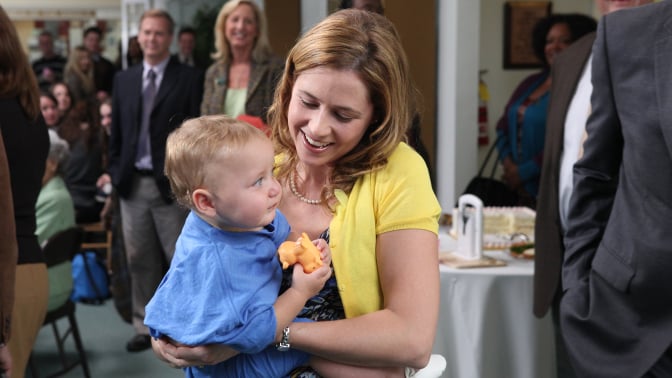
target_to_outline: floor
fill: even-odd
[[[171,368],[157,358],[151,350],[135,353],[128,353],[125,348],[126,341],[133,336],[133,330],[131,326],[123,321],[116,311],[112,300],[108,300],[102,305],[77,304],[76,315],[92,378],[120,377],[129,378],[158,378],[185,377],[181,370]],[[52,329],[48,326],[42,328],[33,350],[33,357],[41,378],[59,369],[59,359]],[[77,366],[62,377],[83,377],[83,371],[81,366]],[[73,342],[69,340],[66,347],[66,352],[69,356],[76,357],[76,350]],[[59,329],[66,329],[67,321],[61,320],[59,324]],[[26,377],[30,378],[30,368],[26,373]]]

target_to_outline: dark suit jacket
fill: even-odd
[[[194,68],[181,64],[172,58],[167,66],[156,97],[150,119],[150,141],[154,175],[158,187],[167,203],[173,201],[169,184],[164,172],[165,146],[168,134],[180,125],[184,119],[198,116],[202,93],[202,77]],[[112,109],[112,123],[109,150],[109,172],[120,197],[125,198],[130,194],[135,166],[135,161],[142,114],[142,80],[143,65],[139,64],[117,74],[115,78]]]
[[[194,62],[194,68],[199,69],[205,71],[208,67],[207,63],[202,60],[198,57],[197,56],[193,56]],[[172,60],[173,59],[177,59],[179,62],[179,55],[180,54],[176,53],[171,55]]]
[[[650,369],[672,343],[672,63],[672,1],[665,1],[612,13],[602,18],[593,50],[592,73],[593,88],[592,112],[587,124],[588,137],[584,144],[584,155],[574,166],[574,188],[570,206],[563,273],[564,292],[560,305],[560,318],[571,361],[580,377],[640,377]]]
[[[589,57],[595,37],[595,33],[589,33],[571,45],[557,57],[552,69],[552,85],[547,117],[545,141],[538,199],[536,211],[535,240],[534,313],[537,317],[543,317],[551,306],[560,288],[560,276],[564,251],[563,238],[559,212],[559,179],[566,115],[575,91]]]
[[[101,55],[99,55],[98,58],[93,60],[94,72],[94,83],[96,90],[100,91],[101,90],[106,92],[109,94],[113,91],[113,82],[116,71],[116,66],[110,61]]]
[[[278,82],[282,74],[283,66],[283,62],[280,58],[274,57],[270,57],[262,62],[253,62],[249,79],[245,109],[246,114],[262,118],[263,122],[267,122],[267,113],[268,109],[272,103],[275,89]],[[210,66],[206,72],[204,86],[204,91],[203,102],[201,105],[201,115],[222,114],[226,92],[228,85],[228,79],[229,65],[225,64],[221,61],[217,61]]]

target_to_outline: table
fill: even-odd
[[[556,376],[553,326],[550,314],[539,320],[532,314],[534,264],[532,260],[515,259],[502,251],[488,251],[485,255],[506,261],[508,265],[503,267],[456,269],[441,265],[441,303],[439,321],[433,352],[441,354],[447,359],[447,369],[442,377],[461,378],[512,377],[519,378],[552,378]],[[446,250],[446,243],[451,244],[452,238],[443,233],[440,237],[441,250]]]

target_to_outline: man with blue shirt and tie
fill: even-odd
[[[151,347],[149,332],[144,325],[144,308],[152,296],[171,260],[177,239],[186,216],[186,210],[179,208],[173,200],[168,181],[164,174],[165,147],[167,136],[187,118],[198,116],[203,87],[202,76],[198,71],[171,58],[169,50],[173,36],[174,22],[171,16],[163,10],[152,9],[145,12],[140,19],[138,39],[144,54],[143,63],[118,73],[115,78],[113,95],[109,169],[110,176],[120,198],[123,235],[131,279],[133,322],[136,334],[125,346],[129,352],[141,351]]]

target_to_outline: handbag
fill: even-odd
[[[504,207],[517,206],[519,201],[518,194],[512,190],[503,182],[494,178],[497,166],[497,160],[496,158],[491,171],[490,177],[484,177],[483,173],[501,137],[500,135],[490,148],[483,163],[482,164],[477,175],[469,182],[463,194],[472,194],[478,197],[482,200],[484,206],[491,206]]]
[[[70,299],[76,302],[80,302],[88,304],[102,304],[110,297],[109,284],[109,279],[105,265],[94,251],[85,251],[77,254],[72,261],[73,289]]]

